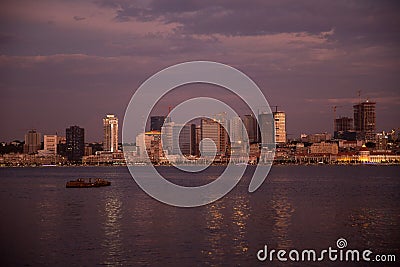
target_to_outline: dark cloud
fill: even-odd
[[[385,39],[399,38],[400,20],[395,10],[399,11],[399,4],[394,1],[300,1],[293,0],[273,1],[253,0],[249,1],[233,0],[219,0],[214,1],[200,0],[181,1],[177,0],[164,0],[162,1],[151,1],[146,5],[135,2],[123,2],[119,4],[116,18],[122,21],[133,19],[144,21],[159,20],[165,23],[177,23],[181,25],[181,30],[186,33],[206,34],[245,35],[259,35],[283,32],[303,32],[316,33],[336,29],[337,34],[347,38],[357,39],[363,41],[368,40],[368,37]]]
[[[85,17],[75,16],[72,18],[76,21],[79,21],[87,19]]]

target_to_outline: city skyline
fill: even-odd
[[[185,1],[185,5],[172,1],[167,5],[157,2],[137,3],[114,0],[106,2],[28,1],[2,1],[0,11],[0,73],[2,80],[0,87],[0,112],[6,114],[0,140],[9,141],[22,138],[28,129],[35,128],[45,133],[62,132],[65,126],[76,124],[85,127],[88,141],[101,140],[101,127],[96,119],[111,111],[122,120],[129,99],[142,82],[165,67],[190,60],[207,60],[225,63],[242,71],[256,82],[271,105],[278,105],[285,110],[289,127],[288,133],[298,136],[305,128],[309,132],[331,131],[332,106],[344,105],[348,109],[338,108],[338,112],[351,114],[351,106],[359,102],[358,90],[361,90],[361,98],[377,102],[377,131],[395,129],[400,111],[399,83],[399,61],[400,23],[397,4],[393,2],[312,2],[282,1],[278,3],[253,1],[247,2],[215,1],[209,2]],[[154,115],[165,115],[170,105],[174,106],[186,99],[201,94],[218,98],[240,108],[240,104],[224,91],[203,85],[199,86],[185,86],[161,100],[154,111]],[[318,115],[315,120],[310,121],[308,117]]]
[[[278,110],[278,106],[275,106],[276,110],[271,112],[275,122],[275,135],[276,143],[284,143],[290,140],[300,140],[303,134],[311,134],[326,133],[331,134],[336,139],[346,139],[350,137],[344,133],[354,132],[354,140],[356,137],[355,133],[358,132],[365,137],[365,130],[366,126],[356,125],[362,123],[356,121],[362,119],[357,117],[361,116],[361,111],[357,112],[359,105],[364,111],[364,106],[372,106],[373,108],[369,113],[369,117],[373,118],[373,127],[369,126],[366,140],[374,142],[375,135],[379,133],[386,132],[399,129],[399,127],[394,127],[390,129],[385,129],[380,131],[376,129],[377,120],[376,117],[376,103],[366,100],[353,105],[353,114],[336,115],[336,110],[337,106],[333,106],[332,129],[326,129],[319,132],[313,132],[301,131],[299,135],[288,134],[286,130],[288,128],[286,120],[286,111]],[[119,130],[118,118],[116,115],[107,113],[102,120],[103,126],[101,138],[97,140],[89,140],[85,137],[85,143],[102,143],[104,151],[108,151],[113,152],[117,151],[121,133]],[[174,122],[168,114],[162,115],[151,115],[147,120],[146,131],[157,131],[161,132],[162,123],[166,123],[164,126]],[[256,124],[255,117],[250,114],[241,114],[240,117],[230,116],[226,117],[225,113],[224,118],[229,122],[236,118],[241,119],[248,130],[249,141],[254,143],[254,137],[252,132],[256,132]],[[31,132],[39,133],[39,139],[44,140],[45,136],[60,136],[58,132],[52,133],[44,133],[36,128],[30,128],[24,134],[26,141],[27,135]],[[204,115],[199,117],[192,123],[196,126],[201,126],[201,121],[205,118]],[[0,142],[4,142],[21,141],[17,138],[14,138],[10,141],[6,141],[0,140]],[[218,116],[226,112],[219,112],[221,113],[209,114],[209,116]],[[262,123],[261,114],[258,113],[260,128]],[[247,124],[252,117],[254,121],[252,126]],[[233,141],[236,135],[233,132]],[[171,105],[168,110],[171,110]],[[43,138],[40,137],[43,133]],[[199,122],[196,124],[196,120]]]

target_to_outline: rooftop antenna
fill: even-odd
[[[358,92],[359,102],[360,105],[361,103],[361,90],[356,91]]]

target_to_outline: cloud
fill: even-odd
[[[75,16],[72,18],[76,21],[79,21],[87,19],[85,17]]]
[[[301,1],[287,0],[277,1],[251,0],[165,0],[155,1],[135,0],[117,0],[75,1],[54,0],[50,1],[3,1],[0,10],[0,71],[1,109],[8,114],[6,123],[29,123],[50,110],[40,112],[37,107],[45,107],[47,102],[60,104],[53,107],[67,110],[77,95],[74,111],[79,120],[91,120],[88,109],[97,114],[116,111],[122,113],[126,101],[135,88],[148,77],[165,67],[178,63],[194,60],[208,60],[222,62],[236,67],[251,77],[261,88],[271,104],[278,105],[287,112],[289,132],[298,132],[305,127],[314,130],[330,128],[330,110],[332,105],[351,105],[357,99],[356,92],[361,87],[364,96],[377,101],[379,109],[388,108],[386,113],[380,113],[381,127],[389,127],[398,115],[400,54],[400,28],[399,9],[396,2],[378,1]],[[326,117],[321,117],[316,124],[310,125],[308,118],[321,111],[326,110]],[[22,97],[25,105],[17,111],[15,103],[20,103]],[[63,115],[62,119],[75,120]]]

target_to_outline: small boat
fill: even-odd
[[[96,178],[93,182],[91,178],[87,181],[83,179],[79,178],[79,179],[72,181],[67,182],[66,184],[66,188],[84,188],[95,187],[110,186],[111,184],[111,182],[103,179]]]

